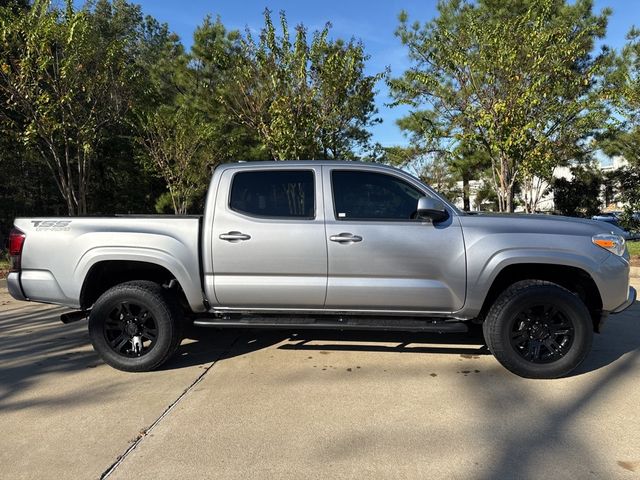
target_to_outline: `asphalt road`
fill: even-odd
[[[174,359],[160,371],[141,374],[122,373],[103,364],[90,348],[85,323],[63,325],[57,320],[62,308],[16,302],[0,289],[0,478],[155,479],[191,478],[258,479],[285,478],[462,478],[640,478],[640,303],[610,321],[584,365],[569,378],[549,381],[524,380],[505,371],[474,337],[466,335],[382,334],[326,332],[282,332],[193,330]]]

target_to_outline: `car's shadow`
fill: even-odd
[[[181,368],[247,354],[265,348],[276,346],[279,350],[326,351],[356,351],[406,353],[480,355],[491,355],[477,330],[467,333],[444,334],[417,332],[351,330],[347,331],[335,330],[301,329],[221,329],[197,327],[190,327],[186,333],[186,338],[174,358],[167,362],[163,369]]]
[[[479,330],[466,334],[446,334],[364,331],[312,330],[217,329],[192,327],[187,330],[186,339],[175,354],[161,369],[175,369],[205,364],[221,359],[230,358],[271,347],[282,350],[315,351],[349,351],[429,354],[472,355],[490,355]],[[26,382],[40,375],[95,367],[100,361],[94,352],[83,350],[89,341],[84,321],[68,325],[59,324],[58,315],[66,310],[59,307],[35,308],[21,307],[0,311],[0,361],[4,362],[0,370],[0,388],[16,391],[24,387]],[[602,334],[595,336],[593,349],[585,361],[572,375],[579,375],[604,368],[629,352],[640,351],[640,301],[622,314],[611,316]]]
[[[281,350],[314,351],[352,351],[426,354],[477,355],[491,355],[484,341],[480,329],[474,328],[468,333],[447,334],[375,331],[353,331],[300,329],[290,330],[240,329],[219,329],[190,327],[187,331],[186,340],[175,355],[162,369],[182,368],[243,355],[265,348],[275,347]],[[595,334],[593,349],[581,366],[570,375],[574,376],[597,370],[612,363],[627,353],[640,349],[640,301],[623,314],[610,317],[603,334]]]

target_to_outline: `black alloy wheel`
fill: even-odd
[[[490,307],[483,324],[483,330],[485,342],[498,361],[506,368],[517,375],[528,378],[557,378],[568,374],[584,361],[591,348],[593,337],[593,324],[590,313],[583,301],[575,294],[559,285],[547,281],[537,280],[523,280],[515,283],[503,291]]]
[[[174,293],[151,281],[131,281],[114,286],[101,295],[92,308],[89,318],[89,335],[95,350],[106,363],[117,369],[125,371],[148,371],[158,368],[175,352],[182,338],[183,314]]]
[[[158,327],[148,308],[133,301],[123,301],[111,311],[104,323],[104,333],[106,341],[115,353],[129,357],[139,357],[149,353],[156,344],[158,333]]]
[[[575,335],[575,330],[571,319],[552,305],[535,305],[522,311],[515,317],[511,331],[511,344],[515,351],[524,359],[534,363],[550,363],[562,358],[571,348]]]

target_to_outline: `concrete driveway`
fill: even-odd
[[[57,320],[62,308],[16,302],[0,289],[0,478],[37,478],[128,479],[219,478],[223,479],[327,478],[640,478],[640,303],[610,320],[604,334],[596,336],[593,352],[581,369],[569,378],[550,381],[524,380],[505,371],[474,337],[466,335],[384,334],[326,332],[192,331],[174,359],[158,372],[130,375],[105,366],[90,348],[85,322],[65,326]]]

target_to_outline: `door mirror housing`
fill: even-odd
[[[428,218],[432,220],[433,223],[445,220],[450,216],[446,209],[445,205],[442,201],[429,197],[423,196],[418,199],[417,212],[418,217],[423,218]]]

